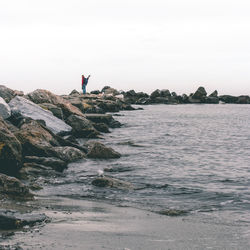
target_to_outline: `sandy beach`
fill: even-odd
[[[149,212],[129,207],[118,207],[113,205],[97,202],[54,197],[48,200],[44,199],[39,200],[46,206],[46,201],[48,206],[46,210],[38,211],[45,212],[52,220],[49,224],[32,228],[26,228],[26,232],[17,232],[15,235],[0,242],[0,249],[16,249],[13,247],[21,247],[21,249],[107,249],[149,249],[147,250],[156,249],[249,249],[250,245],[249,236],[249,230],[245,227],[236,227],[221,223],[215,224],[200,218],[195,216],[170,217]]]

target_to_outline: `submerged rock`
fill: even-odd
[[[120,158],[121,156],[121,154],[112,149],[113,148],[107,147],[103,144],[99,142],[90,142],[86,145],[88,146],[88,150],[87,157],[92,158],[105,159]]]
[[[11,110],[9,106],[1,96],[0,99],[0,117],[1,115],[3,119],[6,119],[11,116]]]
[[[15,98],[10,101],[9,105],[13,113],[19,113],[25,117],[29,117],[35,120],[41,120],[45,121],[46,125],[52,132],[56,134],[61,133],[69,133],[72,129],[71,127],[64,122],[53,115],[52,112],[45,110],[38,105],[22,97],[18,96],[15,97]]]
[[[120,180],[115,178],[107,177],[98,177],[92,181],[92,185],[99,187],[108,187],[120,189],[134,189],[134,187],[131,183]]]
[[[168,209],[170,210],[163,210],[159,212],[159,214],[169,216],[180,216],[187,215],[188,212],[184,210]]]
[[[31,214],[33,213],[25,214],[21,214],[20,212],[13,210],[8,210],[0,209],[0,230],[9,230],[18,229],[23,227],[27,225],[32,226],[36,224],[37,223],[41,223],[49,220],[47,216],[44,214]]]
[[[7,125],[1,117],[0,118],[0,173],[4,173],[12,175],[16,175],[21,167],[22,163],[22,148],[21,144],[12,132],[9,130]]]
[[[27,186],[26,186],[17,179],[15,177],[11,177],[3,174],[0,174],[0,198],[11,198],[24,200],[28,200],[33,199],[33,195],[30,192]],[[0,224],[1,226],[1,222]]]

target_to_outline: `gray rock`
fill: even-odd
[[[39,104],[39,106],[46,110],[47,110],[51,111],[53,115],[62,120],[64,119],[63,113],[61,108],[56,106],[56,105],[49,103],[41,103],[43,104]]]
[[[115,120],[112,116],[113,115],[107,114],[85,114],[85,117],[92,122],[97,123],[103,123],[107,125],[112,128],[114,128],[121,127],[121,123]]]
[[[218,97],[218,93],[216,89],[215,91],[210,94],[209,97],[216,97],[217,98]]]
[[[68,163],[71,162],[81,159],[84,159],[86,157],[85,153],[84,153],[80,150],[76,148],[67,146],[68,147],[54,147],[53,149],[56,153],[56,157]]]
[[[9,106],[1,96],[0,99],[0,117],[1,115],[3,119],[6,119],[11,116],[11,110]]]
[[[33,195],[30,192],[27,186],[26,186],[17,179],[15,177],[11,177],[3,174],[0,174],[0,198],[10,198],[22,200],[28,200],[33,199]]]
[[[33,102],[37,104],[45,103],[49,103],[53,104],[62,109],[64,117],[66,118],[72,114],[83,116],[82,112],[76,107],[72,105],[69,101],[60,96],[54,94],[49,91],[40,89],[38,89],[28,94],[27,97]]]
[[[250,97],[245,95],[243,96],[244,95],[240,96],[239,95],[237,102],[239,104],[250,104]]]
[[[196,91],[192,96],[192,99],[197,99],[201,100],[206,97],[207,93],[204,87],[199,87]]]
[[[14,99],[15,94],[13,90],[6,87],[7,86],[1,85],[0,86],[0,97],[1,97],[8,103],[13,97]]]
[[[78,138],[97,138],[97,137],[99,134],[99,132],[95,129],[90,121],[84,117],[75,115],[72,115],[68,117],[66,121],[73,129],[72,131],[73,135],[77,137]]]
[[[21,214],[20,212],[13,210],[8,210],[0,209],[0,230],[9,230],[18,229],[23,227],[27,225],[32,226],[36,224],[37,223],[41,223],[49,220],[47,216],[44,214],[36,214],[32,213],[26,214]]]
[[[57,171],[61,172],[67,167],[67,163],[64,161],[54,157],[46,157],[30,156],[26,156],[24,160],[25,162],[30,163],[35,163],[40,164],[46,166],[48,166]]]
[[[153,91],[150,96],[151,99],[154,99],[158,97],[161,97],[161,92],[158,88],[157,90]]]
[[[103,176],[105,177],[99,177],[95,179],[92,181],[92,185],[99,187],[107,187],[121,189],[125,189],[127,190],[134,189],[134,187],[131,183],[127,182],[114,178]]]
[[[113,148],[107,147],[103,144],[99,142],[92,142],[94,141],[87,143],[88,149],[87,157],[92,158],[105,159],[120,158],[121,156],[121,154],[112,149]]]
[[[4,173],[12,175],[16,175],[21,167],[22,161],[22,148],[21,144],[12,132],[9,130],[7,125],[2,118],[1,116],[0,118],[0,173]]]
[[[168,89],[164,89],[160,91],[160,95],[163,97],[167,97],[171,96],[171,94],[169,90]]]
[[[71,132],[72,128],[64,122],[53,115],[52,112],[45,110],[38,105],[22,97],[18,96],[17,96],[11,100],[9,104],[10,107],[12,112],[16,113],[20,113],[22,115],[26,117],[29,117],[35,120],[44,120],[46,124],[46,128],[47,126],[52,132],[56,134],[61,133],[66,133]]]
[[[225,103],[237,103],[238,99],[238,97],[229,95],[221,95],[223,96],[219,96],[219,100]]]

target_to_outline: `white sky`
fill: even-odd
[[[175,91],[179,94],[194,92],[198,86],[203,85],[209,93],[216,89],[222,94],[250,94],[250,0],[245,0],[0,0],[0,84],[4,84],[11,88],[28,92],[40,88],[47,89],[58,94],[66,94],[74,89],[81,90],[81,74],[92,74],[87,90],[101,89],[105,84],[121,90],[133,89],[150,93],[157,88]]]

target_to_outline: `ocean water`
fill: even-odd
[[[104,134],[100,141],[116,150],[122,154],[121,159],[107,160],[84,160],[70,164],[63,177],[47,179],[44,190],[40,191],[39,195],[56,195],[80,199],[95,200],[122,206],[130,206],[155,212],[174,211],[184,216],[197,214],[203,216],[207,216],[216,222],[220,220],[226,222],[250,225],[250,105],[155,105],[143,106],[143,110],[119,112],[114,118],[118,120],[124,125],[120,128],[113,129],[111,134]],[[91,183],[98,175],[99,171],[104,171],[104,176],[109,176],[132,183],[136,188],[132,190],[122,190],[114,188],[107,188],[95,187]]]

